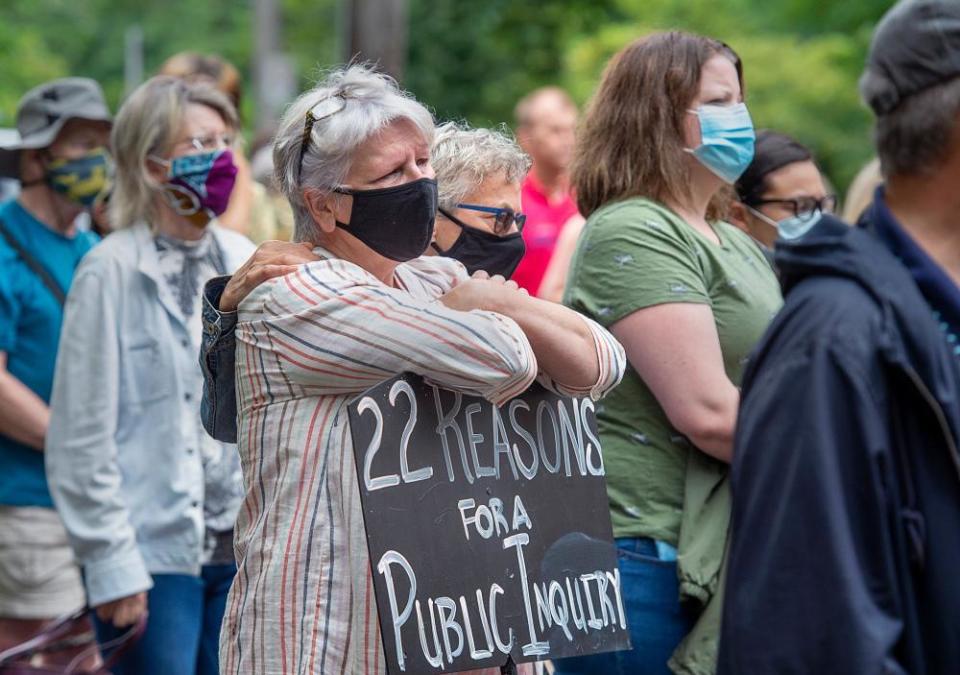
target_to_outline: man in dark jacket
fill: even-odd
[[[792,240],[779,242],[776,256],[786,295],[785,306],[755,353],[745,378],[732,471],[734,509],[719,665],[721,675],[960,673],[960,356],[960,3],[955,0],[907,0],[896,5],[877,28],[860,88],[877,117],[876,145],[887,181],[856,229],[827,216]]]

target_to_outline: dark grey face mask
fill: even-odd
[[[335,222],[337,226],[354,236],[380,255],[399,262],[406,262],[422,255],[430,243],[437,211],[437,184],[435,179],[423,178],[394,187],[364,190],[337,188],[334,192],[350,195],[354,198],[349,223]]]
[[[525,243],[520,232],[501,236],[468,225],[443,209],[439,210],[449,220],[461,228],[461,234],[450,248],[445,251],[441,250],[434,242],[432,246],[440,255],[460,261],[471,275],[480,269],[491,275],[500,275],[509,280],[525,254]]]

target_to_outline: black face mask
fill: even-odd
[[[501,236],[467,225],[441,208],[441,214],[461,228],[461,234],[448,250],[443,251],[433,242],[432,247],[441,255],[460,261],[471,275],[481,269],[491,275],[500,275],[507,279],[512,275],[525,254],[525,243],[520,232]]]
[[[335,192],[353,196],[353,201],[349,223],[336,222],[336,226],[345,230],[382,256],[401,262],[406,262],[422,255],[430,243],[437,211],[437,184],[434,179],[424,178],[393,187],[379,189],[357,190],[338,188]]]

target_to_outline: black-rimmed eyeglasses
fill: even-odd
[[[785,208],[796,217],[802,219],[807,216],[811,216],[816,213],[824,213],[831,214],[835,212],[838,204],[838,199],[836,195],[828,195],[822,198],[804,197],[789,199],[762,199],[751,201],[748,205],[752,207],[759,207],[765,205],[778,205]]]

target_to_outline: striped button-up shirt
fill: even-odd
[[[450,310],[437,299],[467,276],[463,266],[446,258],[424,257],[395,268],[396,287],[387,286],[361,268],[316,249],[322,260],[300,266],[296,272],[258,287],[240,306],[237,333],[238,441],[247,493],[236,524],[236,550],[239,570],[229,596],[221,638],[221,673],[319,673],[380,674],[385,668],[346,406],[357,394],[402,372],[414,372],[439,385],[500,404],[523,392],[538,375],[537,360],[523,332],[513,320],[494,312]],[[604,329],[584,318],[594,334],[600,369],[599,381],[588,391],[569,390],[539,376],[544,385],[563,394],[601,396],[621,379],[625,361],[622,348]]]

